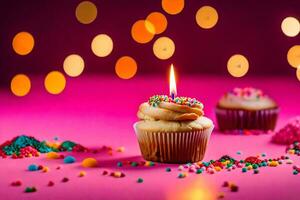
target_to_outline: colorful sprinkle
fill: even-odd
[[[125,147],[121,146],[122,147],[119,147],[115,150],[118,152],[124,152],[125,151]]]
[[[84,171],[80,171],[78,176],[80,177],[84,177],[86,174],[86,172]]]
[[[26,193],[32,193],[37,191],[36,187],[26,187],[24,191]]]
[[[53,181],[49,181],[47,185],[47,186],[51,187],[54,186],[54,182]]]
[[[230,186],[229,187],[231,192],[236,192],[240,189],[239,188],[238,186],[234,184],[230,184]]]
[[[93,168],[98,166],[98,161],[94,158],[87,158],[83,160],[81,164],[83,167],[88,168]]]
[[[64,163],[66,164],[70,164],[76,162],[76,159],[72,156],[66,156],[64,159]]]
[[[68,180],[70,179],[66,177],[65,176],[62,180],[63,183],[70,181]]]
[[[56,152],[51,152],[47,153],[46,157],[49,159],[59,159],[60,157],[60,155]]]
[[[109,172],[106,170],[105,169],[102,173],[102,175],[107,175]]]
[[[137,183],[143,183],[144,180],[142,178],[138,178],[137,181]]]
[[[21,186],[22,184],[23,183],[19,180],[13,182],[12,181],[11,186]]]
[[[123,163],[122,162],[118,162],[117,165],[118,167],[122,167],[123,165]]]
[[[38,170],[38,166],[34,164],[32,164],[28,166],[28,171],[37,171]]]
[[[42,172],[46,173],[50,171],[49,167],[43,167]]]
[[[168,167],[164,170],[167,172],[171,172],[171,168]]]

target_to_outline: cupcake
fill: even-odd
[[[274,130],[276,123],[279,111],[278,104],[277,106],[276,102],[266,95],[260,90],[253,88],[248,87],[244,88],[235,88],[231,91],[225,94],[219,101],[215,109],[218,126],[220,131],[245,130],[256,130],[263,131]]]
[[[194,98],[181,97],[177,97],[173,99],[164,95],[155,95],[150,98],[148,102],[145,102],[140,105],[137,115],[139,120],[134,126],[137,137],[142,155],[145,160],[168,163],[181,163],[196,162],[202,160],[204,156],[209,138],[214,127],[212,121],[204,116],[203,109],[203,104],[198,101]]]

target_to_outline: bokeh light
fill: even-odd
[[[16,74],[11,81],[11,85],[10,85],[12,93],[17,96],[21,96],[20,97],[27,95],[30,91],[31,87],[31,82],[28,76],[27,76],[23,74]]]
[[[300,82],[300,64],[297,68],[296,73],[297,78]]]
[[[105,34],[100,34],[96,36],[95,36],[91,44],[91,48],[94,54],[99,57],[105,57],[109,55],[112,52],[113,48],[113,42],[110,36],[109,36]]]
[[[123,79],[129,79],[133,77],[136,74],[137,70],[137,64],[135,60],[132,57],[128,56],[124,56],[120,58],[119,58],[116,63],[115,67],[115,71],[118,76]]]
[[[179,14],[183,9],[184,8],[185,2],[184,0],[162,0],[162,6],[163,10],[169,14],[174,15]]]
[[[240,77],[245,76],[249,69],[249,63],[246,57],[242,55],[238,54],[234,54],[236,55],[231,56],[227,63],[227,69],[230,74],[235,77]]]
[[[296,45],[292,47],[291,47],[288,52],[287,54],[287,58],[288,62],[292,67],[297,68],[299,65],[300,67],[300,45]]]
[[[212,28],[217,24],[218,20],[218,14],[215,8],[214,8],[210,6],[203,6],[197,11],[196,16],[196,21],[197,23],[201,28],[208,29]]]
[[[153,39],[155,32],[155,28],[153,24],[147,20],[137,20],[133,25],[131,29],[131,33],[132,37],[136,42],[144,44],[147,43]]]
[[[33,50],[34,46],[34,39],[32,35],[30,33],[26,32],[20,32],[14,36],[12,43],[12,46],[15,52],[20,55],[26,55],[30,53]]]
[[[167,23],[168,23],[166,18],[162,13],[158,12],[154,12],[150,13],[147,17],[146,20],[153,24],[153,25],[155,29],[155,34],[159,34],[165,31],[167,27]]]
[[[298,35],[300,31],[300,24],[298,20],[296,18],[292,17],[288,17],[284,19],[281,24],[281,28],[284,34],[289,37],[294,37]]]
[[[98,11],[97,12],[97,8],[95,4],[89,1],[84,1],[79,4],[78,5],[76,8],[75,14],[78,21],[83,24],[89,24],[93,22],[96,19]]]
[[[84,61],[81,56],[80,56],[76,54],[72,54],[68,56],[67,56],[64,61],[63,66],[64,70],[66,74],[72,77],[76,77],[80,75],[83,72],[84,68]]]
[[[171,39],[168,37],[160,37],[154,42],[153,47],[153,52],[156,57],[160,59],[165,60],[169,58],[174,55],[175,49],[175,44],[172,39]]]
[[[57,71],[53,71],[49,73],[48,73],[44,81],[44,85],[46,90],[51,94],[59,94],[65,89],[66,85],[66,80],[64,76],[61,72]]]

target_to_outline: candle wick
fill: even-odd
[[[172,100],[174,100],[175,96],[175,94],[176,93],[172,92],[171,95]]]

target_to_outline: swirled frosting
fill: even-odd
[[[266,95],[260,90],[255,88],[247,87],[245,88],[235,88],[231,91],[226,93],[219,101],[217,106],[221,108],[239,109],[254,110],[267,109],[276,108],[277,104],[271,98]]]
[[[176,121],[191,121],[196,119],[204,114],[203,109],[203,104],[195,99],[186,97],[177,97],[174,99],[169,98],[168,96],[162,95],[156,95],[151,97],[150,97],[149,101],[141,104],[138,111],[137,115],[140,120],[153,120]]]

